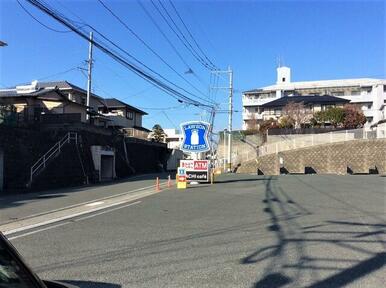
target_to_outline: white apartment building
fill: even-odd
[[[289,67],[277,67],[277,79],[276,84],[248,91],[243,92],[242,102],[243,106],[243,129],[248,129],[249,125],[256,121],[263,121],[269,117],[262,105],[286,96],[319,96],[328,95],[350,100],[350,103],[357,104],[362,110],[367,119],[367,127],[386,119],[386,79],[365,78],[351,79],[327,80],[311,81],[291,82],[291,71]]]
[[[181,144],[183,139],[183,136],[178,129],[164,129],[164,131],[166,135],[165,141],[167,144],[168,148],[173,149],[180,149]]]

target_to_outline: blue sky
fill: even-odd
[[[385,78],[385,1],[173,1],[192,34],[210,59],[219,67],[225,69],[230,65],[234,69],[235,109],[241,111],[241,91],[272,84],[276,81],[277,58],[282,57],[284,64],[292,68],[292,81],[369,77]],[[67,80],[85,88],[87,79],[76,67],[83,66],[88,54],[88,44],[73,33],[59,33],[49,30],[38,23],[23,11],[16,1],[2,0],[0,4],[0,39],[7,42],[9,46],[0,49],[0,88],[37,79],[48,80]],[[165,128],[172,128],[182,122],[208,117],[201,110],[191,106],[187,107],[145,82],[96,49],[94,71],[94,92],[105,97],[114,97],[141,108],[150,114],[144,118],[144,126],[151,128],[156,122]],[[167,26],[149,1],[142,2],[182,55],[188,67],[181,61],[141,8],[137,1],[105,1],[114,12],[168,63],[204,94],[208,94],[210,82],[213,82],[209,72],[192,57]],[[53,7],[74,20],[82,20],[96,28],[137,58],[169,80],[196,94],[200,95],[149,51],[96,1],[45,0]],[[24,1],[19,1],[40,21],[57,30],[67,29]],[[221,104],[221,109],[227,109],[227,91],[211,91],[211,97]],[[227,115],[220,114],[216,117],[215,130],[221,130],[227,126]],[[240,128],[242,124],[241,112],[234,114],[234,128]],[[166,8],[173,13],[169,1],[164,1]],[[226,79],[220,79],[220,86],[228,85]],[[45,78],[73,68],[73,71]],[[196,74],[183,74],[189,68]],[[160,110],[150,108],[166,108]]]

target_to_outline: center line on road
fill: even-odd
[[[99,201],[95,202],[89,203],[84,206],[86,206],[90,207],[100,205],[104,203],[104,201]]]

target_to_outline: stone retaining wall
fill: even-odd
[[[318,174],[334,174],[343,175],[349,173],[369,173],[369,171],[377,169],[379,174],[386,175],[386,139],[372,139],[368,140],[358,140],[321,145],[282,152],[275,154],[266,155],[242,164],[237,171],[239,173],[255,173],[259,170],[265,175],[279,175],[281,167],[283,172],[294,173],[305,173],[306,167],[308,171],[313,171]]]

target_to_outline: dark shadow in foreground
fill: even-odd
[[[355,281],[360,278],[377,270],[382,268],[385,264],[386,260],[386,252],[378,253],[374,256],[351,267],[329,277],[308,287],[311,288],[321,288],[323,287],[336,288],[345,286]]]
[[[254,288],[278,288],[286,285],[291,282],[291,279],[288,277],[280,273],[274,273],[272,274],[266,275],[264,278],[255,283]]]
[[[76,287],[83,288],[121,288],[122,286],[118,284],[109,283],[103,282],[85,281],[79,280],[57,280],[60,282],[72,285]]]

